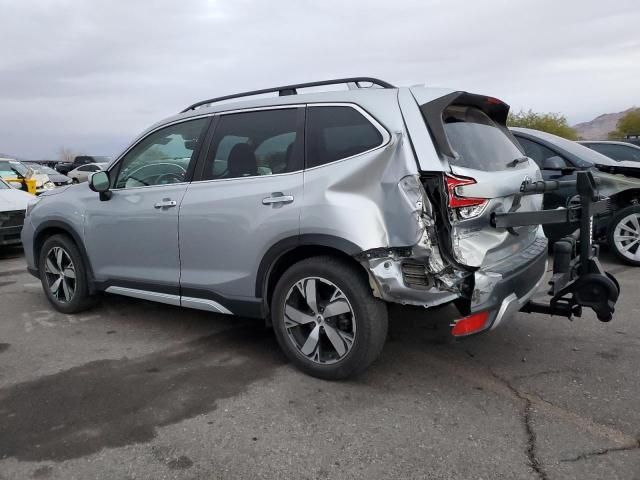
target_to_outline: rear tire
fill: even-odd
[[[631,206],[621,210],[614,215],[609,225],[607,236],[607,242],[612,251],[624,262],[630,265],[636,266],[640,266],[640,206]]]
[[[380,355],[386,339],[388,326],[387,307],[383,301],[374,298],[366,278],[351,265],[330,256],[308,258],[295,264],[284,273],[276,285],[271,305],[273,327],[278,341],[285,354],[296,367],[308,374],[322,379],[335,380],[352,376],[364,370]]]
[[[92,307],[96,299],[89,294],[87,271],[82,257],[77,246],[67,235],[52,235],[45,241],[40,251],[38,264],[39,274],[44,291],[49,301],[57,311],[67,314],[77,313]]]

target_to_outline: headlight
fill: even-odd
[[[55,188],[55,184],[54,183],[50,181],[46,181],[43,185],[43,188],[46,189],[51,189]]]
[[[42,197],[34,197],[33,199],[29,201],[26,211],[25,216],[29,216],[33,210],[33,209],[42,199]]]

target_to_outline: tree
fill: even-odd
[[[73,162],[74,159],[76,155],[77,154],[70,149],[70,148],[63,146],[59,148],[58,153],[59,160],[62,162]]]
[[[615,130],[609,133],[609,138],[616,139],[624,138],[628,135],[640,135],[640,108],[634,108],[622,116],[618,121]]]
[[[578,140],[578,133],[568,125],[567,118],[559,113],[538,113],[531,110],[526,111],[522,110],[517,113],[510,113],[507,122],[508,126],[513,127],[521,127],[539,130],[560,136],[572,140]]]

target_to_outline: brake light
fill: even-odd
[[[449,175],[445,175],[445,180],[449,198],[449,207],[453,208],[470,207],[480,206],[486,203],[488,199],[482,198],[461,196],[457,191],[457,187],[468,185],[476,184],[475,179],[464,177],[456,177]]]
[[[457,187],[475,184],[476,182],[473,178],[465,177],[457,177],[450,175],[445,175],[445,182],[447,187],[448,197],[448,204],[450,208],[454,209],[460,219],[464,220],[476,217],[482,213],[487,203],[487,199],[475,197],[466,197],[459,194]]]
[[[478,332],[485,328],[489,315],[489,311],[482,311],[468,316],[461,319],[456,322],[451,332],[452,336],[463,336]]]

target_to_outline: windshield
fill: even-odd
[[[51,168],[44,165],[29,163],[30,164],[25,164],[37,173],[48,174],[58,174],[58,172]]]
[[[572,154],[578,157],[580,167],[590,167],[595,164],[614,165],[619,165],[617,162],[595,151],[573,141],[565,139],[561,137],[549,134],[541,135],[543,139],[545,138],[552,143]]]
[[[28,173],[28,168],[18,162],[12,161],[0,161],[0,176],[5,177],[14,177],[18,176],[25,177]]]
[[[11,188],[5,181],[0,178],[0,190],[6,189],[10,189]]]
[[[451,163],[463,167],[486,171],[492,171],[505,170],[515,159],[522,158],[523,154],[509,136],[481,110],[474,107],[453,105],[446,108],[443,113],[444,129],[450,144],[458,155]]]

